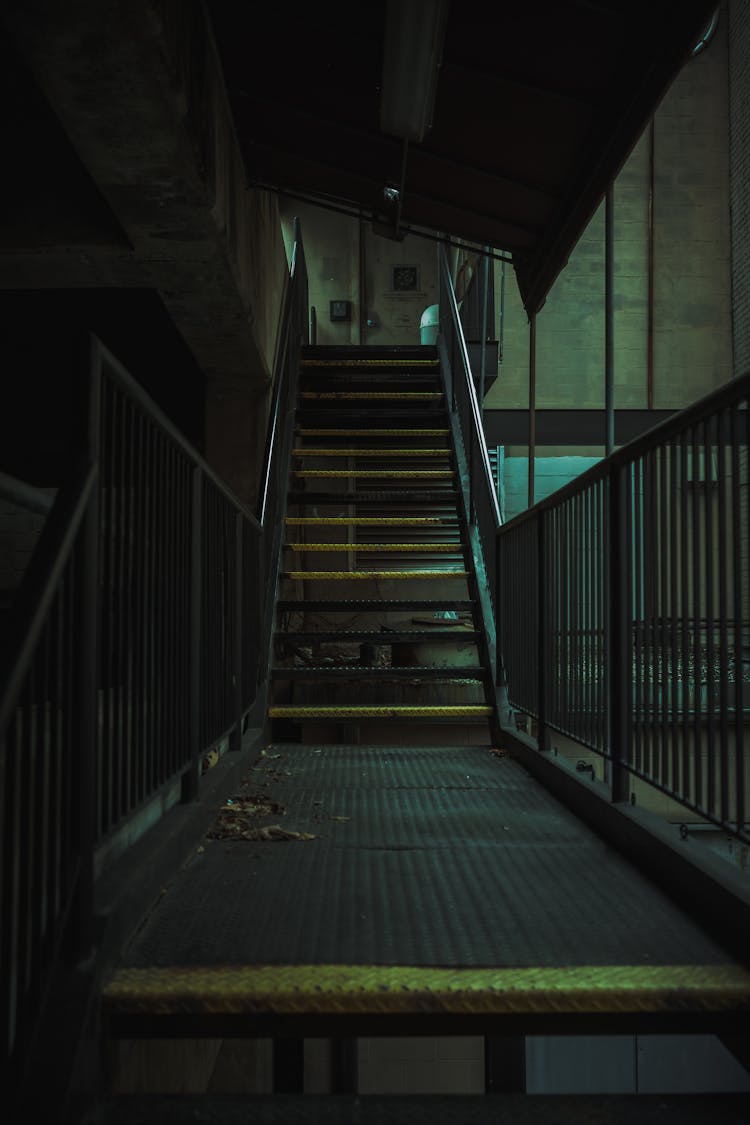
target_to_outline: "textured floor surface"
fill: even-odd
[[[487,747],[396,747],[278,745],[267,749],[236,796],[270,798],[284,808],[256,822],[316,836],[313,840],[263,841],[208,839],[168,887],[124,958],[129,966],[301,964],[507,967],[602,965],[723,965],[732,959],[675,904],[553,798],[513,761],[492,755]]]
[[[640,1096],[534,1096],[514,1095],[479,1097],[306,1097],[279,1096],[263,1098],[128,1097],[105,1103],[89,1125],[202,1125],[238,1125],[253,1122],[259,1125],[379,1125],[390,1121],[402,1125],[739,1125],[750,1120],[749,1100],[742,1095]]]

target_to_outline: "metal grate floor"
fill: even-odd
[[[311,840],[255,841],[208,839],[173,880],[125,955],[125,965],[139,967],[247,965],[341,965],[523,968],[566,966],[718,966],[731,964],[731,957],[652,883],[555,800],[511,759],[494,756],[488,748],[335,746],[295,745],[272,746],[248,775],[245,792],[268,795],[287,809],[262,821],[317,837]]]

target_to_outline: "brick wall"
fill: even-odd
[[[730,44],[729,49],[730,94],[730,188],[731,210],[732,281],[734,372],[737,377],[750,371],[750,111],[750,6],[745,0],[733,0],[729,5]]]

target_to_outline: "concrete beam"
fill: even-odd
[[[9,37],[61,124],[68,139],[127,238],[112,238],[112,244],[82,245],[73,230],[68,245],[62,231],[55,247],[13,247],[0,257],[0,288],[135,286],[155,289],[208,379],[261,390],[268,383],[273,364],[277,317],[287,271],[276,201],[260,192],[248,192],[212,37],[200,5],[182,6],[191,18],[175,19],[175,5],[164,2],[157,9],[142,0],[79,0],[61,5],[38,0],[14,0],[3,7]]]

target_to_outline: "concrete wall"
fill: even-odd
[[[733,327],[734,372],[737,377],[750,371],[750,193],[747,186],[750,181],[750,115],[747,108],[750,103],[750,7],[745,0],[731,0],[729,7],[730,44],[729,49],[730,96],[730,157]]]
[[[655,117],[654,168],[654,408],[680,408],[732,377],[729,238],[728,103],[728,20],[723,17],[710,47],[689,62],[664,99]],[[604,205],[599,207],[537,318],[537,407],[542,408],[601,408],[604,404]],[[647,406],[649,140],[647,131],[634,149],[615,183],[615,406],[641,408]],[[505,357],[500,376],[487,399],[488,408],[528,406],[528,323],[511,270],[506,272]],[[501,288],[497,264],[496,289]]]
[[[281,202],[281,213],[288,253],[291,240],[291,223],[294,216],[300,217],[309,277],[309,299],[317,314],[317,342],[324,345],[365,343],[375,345],[418,344],[420,320],[425,308],[438,301],[437,246],[433,241],[411,236],[398,243],[374,234],[371,225],[332,211],[288,199]],[[411,291],[394,288],[394,267],[416,268],[416,288]],[[346,322],[331,323],[329,303],[333,300],[351,301],[351,320]],[[364,276],[364,292],[360,283],[361,272]]]

